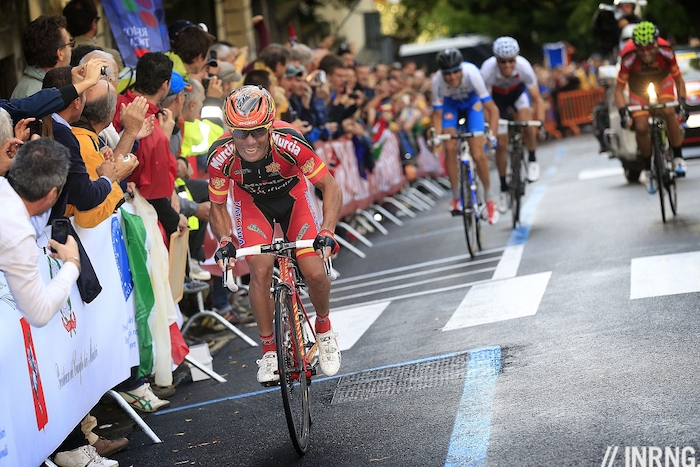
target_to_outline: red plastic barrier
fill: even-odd
[[[343,195],[343,207],[341,211],[341,218],[351,214],[358,209],[363,209],[387,196],[392,195],[401,190],[405,182],[405,179],[399,156],[399,148],[398,139],[395,134],[388,132],[380,155],[375,164],[374,170],[364,180],[359,173],[357,158],[352,140],[346,136],[331,142],[318,142],[315,146],[316,151],[332,172],[341,187]],[[321,214],[320,206],[315,206],[319,215]],[[316,199],[312,204],[319,204]]]

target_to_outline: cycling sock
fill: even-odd
[[[324,333],[330,331],[331,327],[330,319],[328,315],[322,317],[317,314],[315,322],[315,329],[317,333]]]
[[[529,162],[535,162],[536,160],[536,155],[535,150],[528,150],[529,154],[528,159]]]
[[[677,157],[683,159],[682,151],[682,147],[678,146],[680,147],[671,147],[672,150],[675,158]]]
[[[270,334],[272,335],[266,336],[259,335],[261,341],[262,347],[262,351],[263,355],[268,352],[272,351],[272,352],[276,351],[276,348],[274,334]]]
[[[500,176],[500,181],[501,191],[508,191],[509,188],[505,176]]]

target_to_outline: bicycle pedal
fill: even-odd
[[[461,210],[452,210],[451,213],[452,216],[455,217],[463,215]]]
[[[278,386],[280,385],[280,381],[278,380],[274,381],[262,382],[260,384],[264,387],[268,388]]]

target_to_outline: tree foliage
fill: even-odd
[[[547,42],[566,41],[576,48],[578,57],[583,58],[596,51],[597,45],[592,32],[592,20],[601,0],[521,0],[513,2],[496,2],[489,0],[438,0],[432,3],[421,0],[401,0],[401,4],[406,8],[406,13],[397,18],[397,38],[407,43],[419,39],[424,40],[441,36],[453,36],[466,33],[480,33],[495,37],[509,35],[517,38],[523,50],[527,53],[540,55],[542,45]],[[656,23],[664,37],[674,37],[680,43],[685,43],[689,35],[698,35],[700,15],[692,15],[694,0],[649,0],[644,13],[644,18]]]

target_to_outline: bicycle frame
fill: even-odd
[[[522,129],[528,127],[540,127],[542,122],[536,121],[516,121],[503,119],[499,119],[499,126],[504,125],[508,125],[508,154],[510,159],[511,173],[510,189],[511,191],[511,209],[513,220],[513,228],[516,228],[520,220],[521,197],[525,195],[525,187],[528,182],[527,175],[527,170],[524,159],[524,149]]]
[[[674,216],[677,210],[677,194],[675,181],[676,175],[672,168],[672,156],[669,152],[669,146],[666,133],[666,121],[664,117],[661,113],[662,109],[670,107],[676,107],[680,104],[676,101],[665,103],[651,103],[647,105],[641,105],[627,106],[630,113],[635,111],[646,110],[650,113],[649,120],[652,154],[651,175],[656,181],[660,199],[662,221],[666,223],[666,210],[665,205],[664,192],[668,195],[670,207]]]
[[[290,316],[293,323],[296,337],[293,341],[298,359],[295,364],[299,373],[291,375],[296,379],[302,371],[308,379],[315,374],[315,369],[311,363],[317,351],[318,347],[316,343],[316,335],[312,326],[308,326],[314,341],[307,350],[305,344],[299,347],[299,343],[305,343],[300,317],[303,315],[305,322],[310,323],[309,318],[298,291],[305,286],[298,269],[296,262],[291,256],[291,250],[287,250],[282,254],[275,254],[279,268],[279,273],[273,276],[273,282],[271,291],[274,296],[285,292],[290,298],[292,305],[292,316]]]

